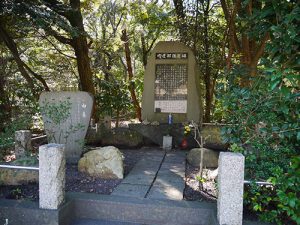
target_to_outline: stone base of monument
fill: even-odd
[[[136,131],[142,135],[145,138],[160,146],[163,146],[163,136],[167,135],[168,134],[173,137],[172,145],[173,149],[179,147],[184,136],[184,128],[182,124],[180,123],[175,123],[170,125],[168,124],[162,124],[162,123],[158,125],[130,124],[128,125],[130,130],[132,130]],[[193,138],[191,134],[190,136],[186,137],[187,139],[188,145],[190,148],[197,147],[197,143],[196,142]]]

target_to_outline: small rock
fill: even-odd
[[[158,126],[160,123],[157,121],[153,121],[151,124],[151,125]]]
[[[146,119],[143,121],[142,122],[143,125],[147,125],[151,123]]]

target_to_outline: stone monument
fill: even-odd
[[[196,65],[195,57],[190,48],[179,42],[173,41],[163,41],[158,43],[149,56],[144,78],[144,88],[142,100],[142,120],[157,121],[165,124],[168,120],[168,115],[172,114],[174,123],[180,123],[193,120],[198,123],[201,122],[202,114],[202,108],[200,96],[201,96],[200,90],[199,71]]]
[[[61,92],[43,92],[40,97],[39,102],[41,111],[43,118],[45,130],[49,143],[65,144],[66,157],[67,161],[77,162],[78,161],[82,153],[84,145],[84,139],[89,125],[93,104],[93,97],[89,93],[80,91],[72,92],[63,91]]]

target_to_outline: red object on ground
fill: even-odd
[[[186,149],[188,147],[188,143],[186,138],[183,138],[181,144],[181,149]]]

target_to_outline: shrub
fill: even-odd
[[[239,82],[240,74],[244,74],[241,67],[233,70],[228,83],[224,88],[225,92],[222,100],[227,122],[231,124],[222,130],[222,135],[225,141],[232,144],[231,151],[244,153],[246,162],[245,167],[245,178],[253,181],[270,180],[276,186],[259,186],[252,184],[245,189],[245,206],[256,212],[262,220],[279,224],[294,221],[293,223],[299,223],[299,201],[295,199],[299,198],[299,175],[295,168],[299,153],[300,127],[299,120],[300,111],[299,96],[300,96],[298,84],[299,78],[295,79],[291,70],[286,70],[281,72],[265,69],[252,79],[251,84],[247,87],[240,87]],[[294,162],[291,167],[292,157]],[[295,186],[289,187],[288,183]]]
[[[7,149],[11,148],[14,144],[15,131],[25,129],[29,129],[31,126],[31,121],[32,123],[31,116],[31,115],[23,115],[16,118],[9,123],[0,134],[0,156],[2,160],[2,158],[6,152]]]

